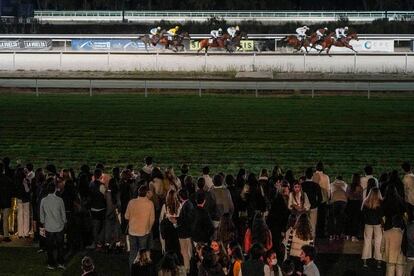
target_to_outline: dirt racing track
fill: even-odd
[[[51,70],[74,71],[191,71],[254,71],[269,70],[279,72],[318,72],[341,73],[369,72],[374,73],[407,73],[414,72],[414,53],[354,54],[334,54],[330,57],[326,55],[309,54],[249,53],[238,53],[234,54],[218,53],[201,54],[189,53],[137,53],[115,52],[108,53],[104,52],[46,52],[0,52],[0,70],[6,71],[29,70],[40,71]]]

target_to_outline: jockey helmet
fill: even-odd
[[[179,26],[176,26],[175,29],[178,30],[179,28]]]
[[[240,30],[239,26],[236,26],[235,30],[236,29],[238,32]]]
[[[218,31],[221,32],[222,32],[222,28],[219,28]]]
[[[348,30],[349,28],[347,26],[343,29]]]
[[[160,25],[159,27],[158,25],[157,30],[159,30],[160,32],[161,28]]]
[[[324,28],[327,32],[328,28],[327,27]]]

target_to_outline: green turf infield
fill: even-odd
[[[74,167],[77,171],[82,163],[93,165],[98,161],[104,162],[107,166],[133,164],[140,167],[144,156],[152,155],[159,166],[172,165],[176,168],[184,162],[189,163],[193,174],[205,165],[210,165],[213,172],[222,171],[235,173],[240,166],[256,172],[263,167],[271,169],[274,163],[301,173],[305,167],[313,165],[319,160],[323,160],[330,175],[343,174],[348,180],[353,172],[360,171],[366,163],[373,163],[376,175],[385,169],[399,169],[402,160],[414,160],[414,97],[374,97],[369,100],[364,97],[351,97],[335,96],[310,98],[297,96],[256,98],[244,96],[220,96],[152,95],[145,99],[142,95],[123,94],[97,95],[91,97],[84,95],[48,94],[37,97],[33,95],[0,94],[0,157],[5,156],[25,162],[33,162],[37,166],[43,166],[52,161],[59,167]]]

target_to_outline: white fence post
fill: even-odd
[[[148,97],[147,80],[144,81],[145,92],[144,93],[145,97]]]
[[[89,82],[89,96],[92,97],[92,79],[90,79]]]
[[[253,53],[252,68],[253,73],[255,70],[256,56],[256,52]]]
[[[311,86],[312,84],[312,91],[311,89],[312,94],[312,98],[314,98],[315,94],[314,96],[314,89],[315,91],[314,86],[315,86],[313,82],[312,82]]]
[[[62,70],[62,54],[63,56],[62,52],[60,52],[59,61],[59,69]]]
[[[255,85],[255,96],[257,99],[258,95],[258,82],[256,82]]]
[[[306,53],[304,53],[303,58],[304,56],[303,60],[304,72],[306,72]]]
[[[357,71],[357,56],[355,52],[354,54],[354,71],[353,69],[354,73],[354,75]]]
[[[156,67],[156,71],[159,71],[158,66],[158,61],[159,53],[157,48],[156,57],[155,55],[156,60],[155,64],[156,63],[155,65]]]
[[[405,74],[409,73],[408,72],[408,55],[406,52],[405,57]]]
[[[38,80],[37,78],[35,81],[35,86],[36,96],[39,97],[38,81]]]
[[[16,52],[13,52],[13,69],[15,69],[16,65]]]
[[[109,72],[110,68],[110,53],[108,50],[107,57],[107,69]]]

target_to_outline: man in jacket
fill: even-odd
[[[210,190],[216,206],[217,208],[217,219],[219,219],[213,222],[216,228],[219,226],[219,222],[222,216],[227,213],[231,216],[233,215],[234,210],[234,206],[230,192],[227,188],[223,186],[223,179],[222,175],[219,174],[214,176],[213,181],[214,187]]]
[[[318,208],[317,223],[316,236],[320,238],[325,238],[326,229],[325,229],[327,218],[328,201],[330,193],[330,180],[328,175],[324,171],[324,167],[323,162],[319,161],[316,166],[316,170],[312,177],[312,181],[320,185],[322,196],[322,200]]]
[[[9,236],[9,222],[8,224],[9,211],[11,207],[11,202],[13,191],[13,184],[12,179],[8,177],[5,173],[4,169],[4,165],[0,162],[0,203],[1,215],[3,222],[3,241],[6,242],[10,242],[11,240]]]
[[[64,255],[63,251],[64,247],[64,229],[66,222],[66,216],[64,204],[63,200],[55,194],[56,186],[52,181],[47,187],[48,191],[48,195],[42,199],[40,206],[40,221],[44,227],[46,235],[47,250],[48,260],[48,269],[53,270],[56,264],[54,256],[54,251],[57,250],[57,260],[58,268],[65,269],[64,262]]]
[[[302,184],[302,189],[306,194],[308,197],[311,206],[310,209],[310,222],[312,230],[312,235],[315,239],[315,236],[317,221],[318,208],[322,201],[322,197],[321,188],[318,184],[313,181],[312,182],[313,170],[312,168],[307,168],[305,172],[306,179]]]
[[[193,242],[198,243],[209,244],[214,233],[214,228],[213,223],[208,213],[205,209],[204,206],[206,202],[206,197],[204,192],[200,192],[196,194],[196,202],[197,206],[195,210],[195,217],[193,225],[192,234],[192,238]]]
[[[106,210],[106,206],[105,193],[106,189],[104,184],[99,180],[102,175],[102,170],[98,168],[94,170],[94,176],[93,180],[90,184],[89,189],[89,204],[91,213],[93,230],[94,243],[94,247],[98,248],[102,247],[104,239],[104,226]]]
[[[181,250],[182,255],[184,260],[184,266],[188,274],[190,271],[190,261],[192,254],[191,227],[194,222],[194,209],[193,205],[189,199],[188,190],[182,189],[178,192],[180,202],[181,202],[179,214],[177,221],[178,228],[177,228]]]
[[[404,176],[402,180],[404,187],[405,200],[407,207],[407,212],[409,221],[412,221],[414,218],[414,175],[412,172],[411,168],[411,164],[408,162],[404,162],[401,166],[404,172]]]

